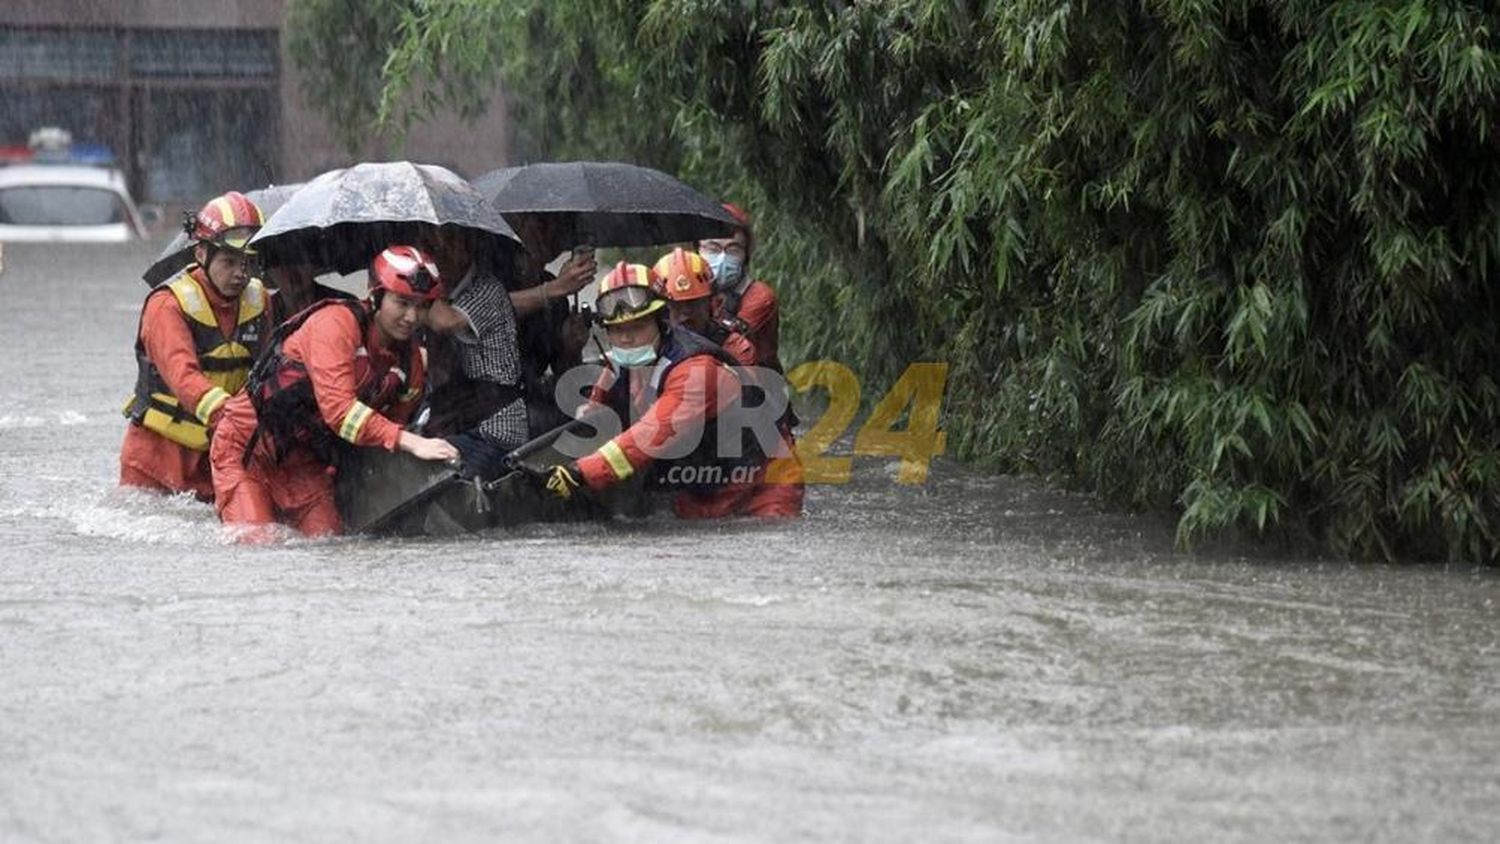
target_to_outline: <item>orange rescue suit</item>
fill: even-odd
[[[347,444],[395,451],[405,422],[420,403],[425,376],[422,348],[414,341],[397,351],[382,347],[373,318],[366,318],[367,327],[351,308],[369,308],[367,304],[330,302],[308,315],[304,323],[287,336],[281,348],[282,365],[304,369],[316,403],[317,419],[306,420],[309,425],[322,425]],[[210,453],[218,513],[225,524],[264,525],[279,520],[310,536],[338,533],[342,526],[334,501],[333,467],[307,447],[293,448],[278,457],[272,437],[254,436],[260,421],[248,391],[230,399],[216,429]],[[395,388],[373,390],[382,397],[371,399],[372,389],[393,381]],[[409,365],[411,372],[401,372],[401,363]]]
[[[260,282],[253,279],[237,299],[225,298],[207,279],[202,269],[193,264],[149,294],[143,307],[137,339],[138,380],[136,393],[126,402],[125,413],[129,419],[120,454],[120,484],[172,493],[190,491],[205,501],[214,498],[208,456],[208,430],[214,425],[231,393],[239,390],[262,340],[270,334],[266,292]]]
[[[753,344],[756,354],[755,365],[781,371],[782,367],[779,357],[779,306],[776,293],[768,283],[758,279],[750,282],[741,294],[718,294],[715,299],[715,309],[722,316],[737,318],[745,324],[745,337]]]
[[[586,486],[599,490],[644,471],[666,447],[684,433],[699,434],[704,430],[700,420],[713,420],[740,399],[742,386],[732,371],[713,355],[695,354],[672,366],[661,383],[656,398],[633,425],[592,453],[576,461]],[[801,514],[804,491],[801,469],[784,441],[783,450],[757,472],[753,480],[727,482],[710,492],[681,492],[674,498],[674,511],[681,518],[714,518],[735,515],[794,517]],[[647,378],[637,377],[630,384],[631,402],[638,405]],[[590,394],[595,401],[606,397],[601,383]],[[768,467],[780,467],[771,473]]]

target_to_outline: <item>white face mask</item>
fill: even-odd
[[[649,366],[655,363],[658,355],[654,344],[632,347],[624,347],[614,346],[607,351],[608,358],[618,366],[628,368]]]

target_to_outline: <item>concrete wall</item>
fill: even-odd
[[[509,152],[509,134],[503,95],[496,93],[488,110],[470,126],[452,115],[441,115],[436,119],[411,127],[403,143],[388,157],[447,166],[470,179],[507,164]],[[287,181],[300,181],[332,168],[346,165],[360,158],[374,160],[381,157],[379,147],[373,143],[353,155],[341,147],[331,125],[314,111],[301,96],[300,80],[287,52],[283,39],[282,58],[282,120],[283,166]]]

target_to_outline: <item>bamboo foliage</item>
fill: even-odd
[[[1495,559],[1500,553],[1500,350],[1494,275],[1500,240],[1496,32],[1500,17],[1489,4],[1451,0],[1140,0],[1136,2],[895,0],[842,3],[431,0],[402,29],[444,50],[392,52],[407,67],[385,66],[396,88],[415,71],[478,91],[502,69],[535,154],[628,157],[668,167],[755,208],[762,249],[755,262],[781,286],[794,350],[851,362],[870,384],[888,383],[909,360],[952,361],[945,427],[959,455],[1002,469],[1051,473],[1134,506],[1177,506],[1184,542],[1232,529],[1308,537],[1356,558]],[[441,43],[441,33],[482,10],[494,17],[482,44]]]

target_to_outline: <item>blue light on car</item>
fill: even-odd
[[[76,143],[71,146],[69,153],[73,163],[100,166],[112,166],[116,163],[116,159],[109,147],[103,144],[95,143]]]
[[[37,149],[33,151],[29,163],[42,164],[57,164],[111,167],[116,165],[116,157],[107,145],[95,143],[77,143],[65,148],[57,149]]]

